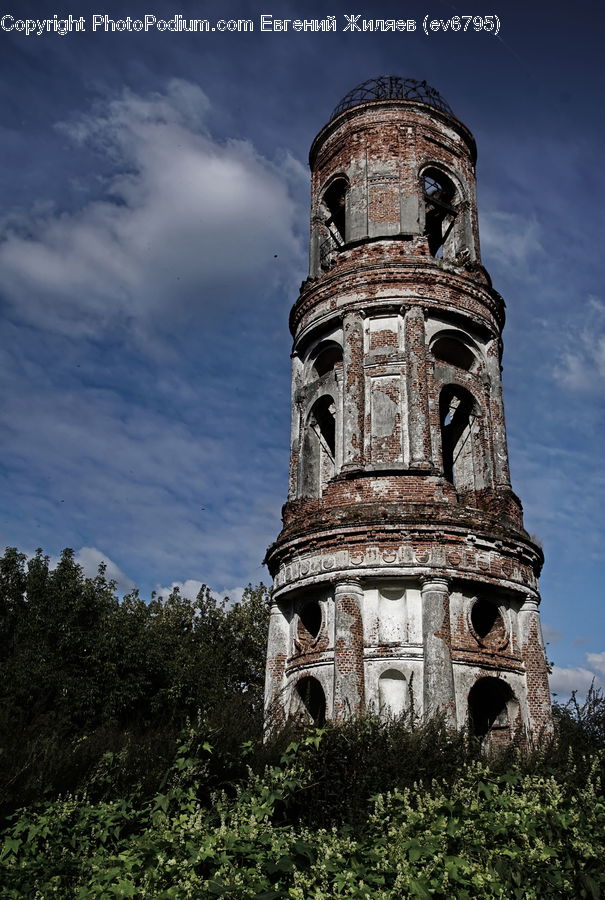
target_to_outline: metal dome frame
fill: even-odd
[[[368,79],[351,90],[334,109],[330,118],[330,122],[342,112],[355,106],[369,102],[392,100],[406,100],[424,103],[448,115],[455,117],[451,108],[438,92],[424,81],[396,76],[383,76],[376,78]]]

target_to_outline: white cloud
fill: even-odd
[[[605,651],[600,653],[588,653],[586,656],[587,661],[590,666],[597,671],[600,675],[605,676]]]
[[[586,666],[566,667],[554,666],[549,677],[551,691],[561,697],[569,697],[574,691],[580,696],[585,696],[593,683],[596,688],[605,688],[605,653],[586,653]]]
[[[581,325],[567,322],[563,339],[565,349],[562,350],[559,364],[554,368],[554,376],[562,385],[572,391],[580,393],[600,393],[605,385],[605,304],[595,296],[590,296],[581,309]]]
[[[482,212],[480,220],[482,254],[486,259],[486,265],[494,265],[513,272],[521,278],[527,279],[536,266],[536,260],[544,251],[541,225],[535,218],[529,219],[525,216],[519,214],[495,210]]]
[[[106,554],[94,547],[83,547],[74,553],[74,560],[82,569],[85,576],[89,578],[97,577],[99,565],[104,562],[106,568],[106,579],[116,581],[116,590],[123,595],[136,587],[135,582]],[[50,570],[54,570],[61,560],[60,555],[46,554],[48,557]],[[26,557],[31,558],[35,555],[33,551],[26,551]]]
[[[85,143],[111,164],[114,174],[105,185],[101,199],[91,199],[74,212],[33,212],[5,222],[0,252],[0,289],[20,316],[42,328],[76,336],[97,336],[109,327],[132,327],[144,333],[146,320],[158,315],[168,318],[193,308],[218,306],[233,301],[259,287],[273,287],[282,279],[288,279],[301,260],[301,244],[294,231],[299,213],[289,187],[300,179],[300,166],[288,156],[278,164],[261,157],[248,141],[215,141],[204,128],[209,101],[198,86],[174,79],[164,93],[142,97],[128,91],[61,128],[72,142]]]
[[[200,591],[205,584],[201,581],[193,579],[189,579],[185,581],[174,581],[168,586],[156,586],[155,591],[156,595],[161,596],[165,598],[171,594],[177,588],[181,595],[191,600],[195,600]]]
[[[117,590],[123,593],[133,589],[135,585],[134,581],[125,574],[113,560],[95,547],[82,547],[75,555],[75,561],[82,566],[84,573],[87,577],[96,577],[99,565],[104,562],[106,566],[106,577],[110,580],[114,580],[116,583]]]
[[[231,605],[243,602],[242,601],[245,588],[241,586],[235,586],[229,588],[225,587],[217,591],[213,591],[214,595],[222,599],[227,597]]]
[[[194,601],[204,584],[204,583],[194,579],[189,579],[184,581],[173,581],[170,586],[159,586],[154,590],[158,596],[167,597],[177,587],[181,595]],[[241,602],[245,588],[240,586],[230,587],[219,590],[210,590],[215,599],[220,602],[226,599],[230,600],[230,606]]]

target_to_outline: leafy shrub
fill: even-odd
[[[429,784],[436,776],[450,782],[469,761],[478,757],[478,745],[461,732],[448,730],[442,718],[437,717],[420,726],[410,717],[405,716],[391,721],[381,721],[376,717],[367,717],[337,725],[329,722],[322,731],[321,753],[314,752],[312,743],[301,745],[301,760],[309,777],[310,788],[291,798],[287,813],[288,819],[321,826],[345,822],[354,827],[366,821],[370,798],[375,794],[416,784]],[[261,761],[273,761],[290,741],[298,742],[302,733],[295,728],[288,728],[259,754]]]
[[[69,797],[20,814],[6,832],[0,856],[2,897],[10,898],[59,896],[63,898],[124,897],[209,898],[324,900],[335,898],[492,898],[599,897],[605,885],[602,857],[605,846],[605,805],[595,764],[583,787],[569,786],[552,775],[495,773],[485,760],[466,763],[455,777],[378,794],[370,802],[366,821],[353,831],[348,825],[320,827],[285,821],[283,813],[313,788],[309,761],[324,754],[325,731],[313,731],[286,747],[278,764],[266,766],[262,774],[250,773],[232,792],[218,790],[208,799],[207,781],[213,750],[194,730],[185,735],[161,792],[146,800],[134,797],[102,802]]]
[[[166,598],[154,597],[148,604],[134,591],[120,601],[102,565],[96,578],[85,577],[71,550],[65,550],[54,570],[40,550],[31,560],[10,547],[0,559],[0,659],[3,675],[0,685],[0,811],[7,812],[19,805],[81,788],[121,795],[137,788],[153,793],[175,752],[178,735],[186,723],[200,718],[222,734],[223,759],[238,757],[240,741],[260,735],[268,611],[266,588],[249,586],[240,605],[217,600],[205,586],[193,602],[174,591]],[[109,754],[121,764],[114,766],[114,781],[98,780],[94,770]]]

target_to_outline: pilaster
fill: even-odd
[[[289,499],[294,499],[298,494],[299,465],[301,449],[301,411],[298,396],[301,385],[301,379],[303,364],[298,354],[295,350],[291,357],[292,363],[291,386],[291,438],[288,495]]]
[[[527,704],[531,733],[536,737],[552,732],[552,715],[548,674],[539,610],[539,598],[533,595],[528,595],[518,614],[521,652],[526,672],[527,694]]]
[[[334,717],[336,721],[343,721],[358,716],[363,711],[365,698],[364,649],[362,614],[363,604],[363,591],[360,580],[353,578],[337,581],[335,588],[335,632],[334,655]]]
[[[447,724],[456,725],[456,703],[451,655],[451,639],[449,585],[448,580],[441,578],[428,576],[422,580],[422,610],[424,655],[423,702],[423,712],[426,719],[439,712],[445,714]]]
[[[489,396],[491,427],[493,450],[494,483],[496,487],[505,487],[510,488],[510,476],[504,411],[500,363],[499,354],[499,343],[498,339],[493,339],[487,347],[487,367],[489,378]]]
[[[281,608],[276,602],[272,602],[270,610],[265,685],[265,719],[266,727],[270,730],[283,724],[285,719],[286,707],[284,694],[286,685],[285,671],[287,659],[290,651],[290,631],[289,624]]]
[[[364,336],[362,315],[357,312],[347,312],[343,318],[343,439],[343,471],[359,469],[363,463],[365,400],[364,369]]]
[[[405,349],[407,368],[408,430],[411,468],[426,469],[431,467],[431,446],[429,422],[428,387],[426,353],[425,320],[423,310],[418,307],[412,307],[405,313],[404,332]]]

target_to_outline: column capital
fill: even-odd
[[[520,613],[535,612],[539,612],[540,599],[539,595],[536,595],[532,593],[526,593],[524,601],[519,611]]]
[[[425,308],[413,303],[408,303],[410,304],[402,305],[402,309],[405,309],[406,313],[406,316],[420,318],[425,319],[426,314],[428,310]]]
[[[340,317],[344,325],[348,321],[352,321],[357,320],[361,322],[365,319],[367,313],[365,309],[356,309],[352,310],[346,310],[341,313]]]
[[[335,581],[335,592],[337,591],[341,593],[351,587],[355,588],[358,591],[362,586],[362,579],[354,576],[346,576]]]
[[[421,583],[422,593],[426,593],[432,590],[438,592],[449,593],[450,589],[450,581],[448,578],[441,576],[429,575],[425,575],[420,578]]]

